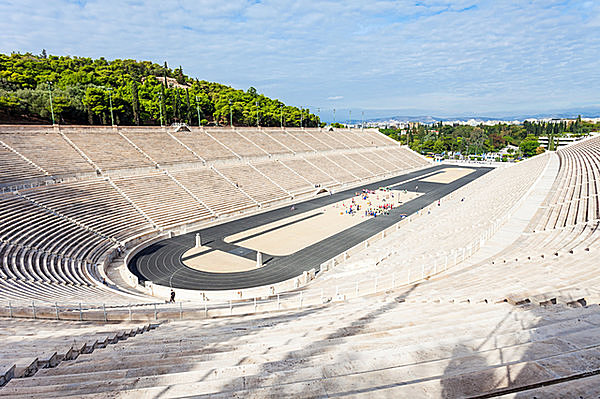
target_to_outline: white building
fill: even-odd
[[[554,136],[554,145],[556,149],[563,147],[567,145],[581,140],[586,137],[559,136]],[[548,136],[539,136],[538,141],[543,148],[548,149],[549,144],[549,140]]]

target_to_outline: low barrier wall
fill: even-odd
[[[163,303],[169,298],[171,288],[150,283],[144,287],[137,284],[137,278],[124,266],[121,273],[125,280],[145,292],[159,299],[156,303],[109,306],[100,304],[57,304],[34,302],[28,304],[23,301],[0,303],[0,316],[71,320],[117,321],[124,320],[155,320],[185,318],[205,318],[299,309],[309,306],[322,306],[326,304],[397,288],[407,284],[411,284],[443,272],[450,266],[471,256],[499,224],[496,223],[479,239],[455,252],[453,262],[446,257],[446,262],[426,266],[422,265],[419,273],[408,271],[406,277],[394,274],[385,278],[377,276],[355,281],[343,287],[337,286],[329,287],[327,291],[306,293],[301,289],[317,277],[317,271],[312,269],[297,277],[272,285],[240,290],[222,291],[200,291],[175,289],[178,303]],[[322,264],[319,276],[378,241],[398,230],[403,223],[409,223],[417,217],[421,216],[436,204],[432,204],[417,213],[402,220]],[[146,239],[147,235],[135,238],[127,242],[137,244],[125,254],[124,265],[128,263],[133,256],[148,246],[163,239],[185,233],[191,229],[192,224],[181,226],[177,229]],[[105,257],[104,266],[111,262],[114,254]],[[356,186],[364,185],[368,182],[359,182]],[[384,257],[376,262],[383,261]]]

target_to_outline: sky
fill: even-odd
[[[147,1],[107,0],[1,0],[0,8],[0,53],[27,52],[38,54],[45,48],[48,54],[145,60],[182,68],[188,76],[222,83],[244,90],[252,86],[267,96],[329,116],[336,108],[341,121],[351,109],[353,119],[386,113],[446,116],[457,115],[495,115],[593,107],[600,107],[600,0],[563,1],[547,0],[430,0],[414,1],[243,0]]]

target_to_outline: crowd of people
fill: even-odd
[[[350,203],[343,202],[341,205],[344,209],[339,213],[342,214],[355,215],[364,214],[364,217],[375,217],[385,215],[389,215],[391,210],[394,209],[394,200],[395,196],[393,191],[388,188],[382,188],[375,190],[364,189],[360,192],[355,192],[355,196],[351,198]]]

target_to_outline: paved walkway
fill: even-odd
[[[558,174],[560,166],[560,162],[557,153],[550,153],[550,159],[545,169],[526,195],[523,198],[521,202],[517,204],[513,214],[508,220],[497,232],[497,233],[482,246],[479,251],[470,258],[465,265],[473,265],[481,262],[495,255],[514,243],[524,232],[541,205],[548,194]]]

